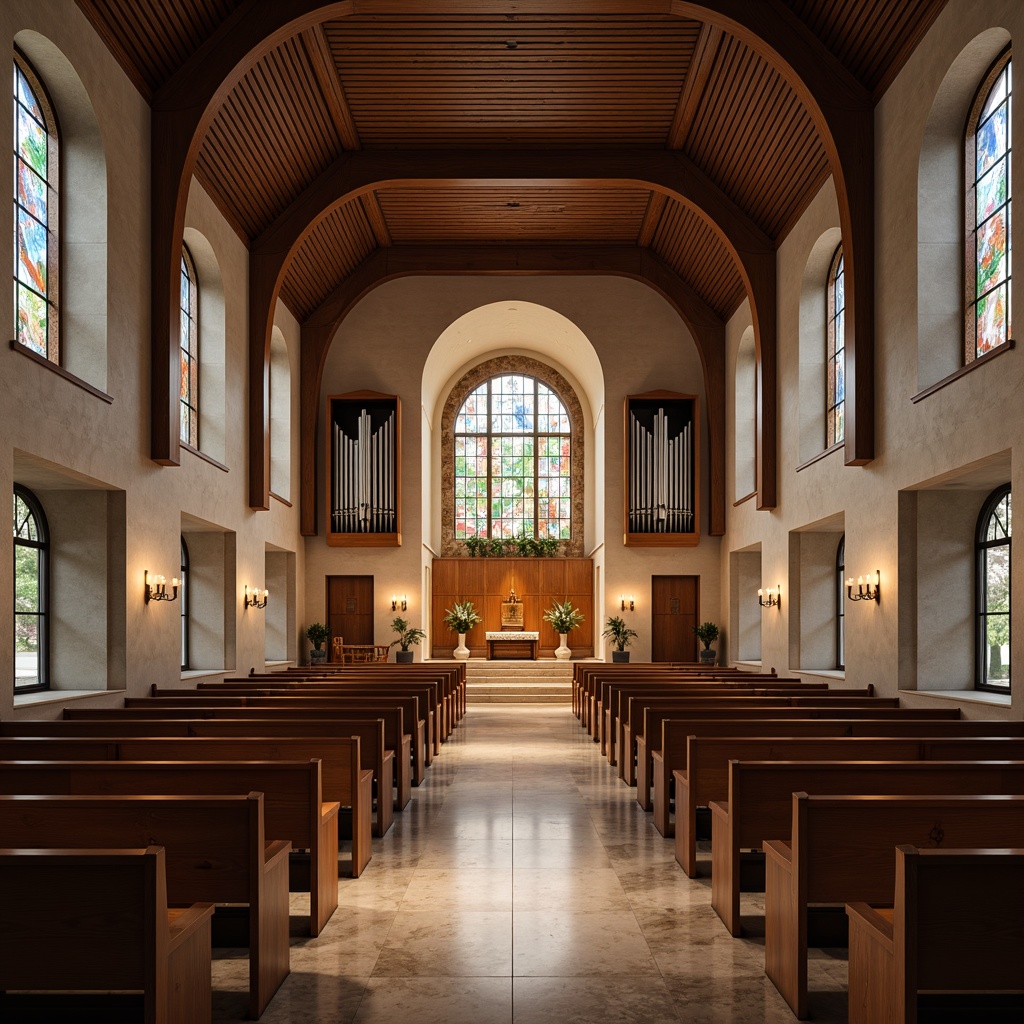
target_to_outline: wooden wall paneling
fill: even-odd
[[[435,558],[432,562],[431,577],[434,595],[457,594],[459,589],[459,562],[454,559],[443,559]]]
[[[591,559],[585,558],[565,559],[565,566],[566,580],[565,587],[570,593],[585,594],[591,600],[593,591],[593,563]]]
[[[561,594],[565,595],[568,591],[567,576],[568,559],[552,559],[541,560],[538,564],[538,593],[556,595]],[[556,599],[564,600],[564,596]]]
[[[460,559],[458,565],[458,592],[466,594],[473,593],[483,594],[493,592],[487,577],[486,560],[474,558]]]

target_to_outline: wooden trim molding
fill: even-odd
[[[915,404],[952,383],[962,378],[977,368],[990,362],[996,357],[1014,349],[1016,344],[1012,338],[968,363],[912,396],[910,401]]]
[[[292,502],[282,496],[278,494],[273,491],[270,491],[270,497],[289,508],[293,507]]]
[[[733,502],[733,507],[735,508],[756,497],[758,491],[754,490]]]
[[[47,359],[16,340],[11,340],[10,345],[12,350],[25,356],[37,364],[46,368],[52,372],[104,402],[111,405],[114,400],[112,396],[90,384],[51,360]]]
[[[841,441],[818,453],[795,467],[795,471],[799,472],[805,469],[832,454],[845,449],[845,441]]]
[[[190,453],[220,470],[226,473],[230,471],[229,467],[200,450],[181,440],[180,445],[181,449]]]

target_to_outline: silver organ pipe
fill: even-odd
[[[694,458],[692,447],[693,432],[692,423],[686,422],[670,436],[670,418],[663,408],[658,408],[649,427],[631,411],[628,431],[630,467],[628,483],[628,530],[634,533],[680,533],[693,532]]]
[[[397,520],[395,475],[396,437],[394,411],[374,429],[371,413],[364,408],[356,419],[356,437],[347,436],[342,426],[336,422],[332,424],[332,440],[333,448],[331,492],[332,504],[332,531],[340,533],[394,533]]]

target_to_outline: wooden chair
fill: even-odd
[[[38,993],[79,992],[141,992],[144,1024],[208,1024],[211,1020],[211,902],[168,909],[165,848],[156,846],[145,849],[0,849],[0,974],[0,1020],[17,1020],[18,1008],[46,1009],[54,997]],[[68,995],[57,1008],[74,1020],[73,1000]],[[30,990],[34,995],[21,998],[15,993]]]

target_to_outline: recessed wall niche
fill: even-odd
[[[236,536],[234,532],[184,513],[181,518],[181,532],[189,551],[188,595],[188,640],[189,662],[186,669],[193,671],[234,670],[236,660],[236,594],[241,588],[236,585]]]
[[[729,657],[731,662],[749,662],[760,663],[762,655],[761,636],[762,610],[757,600],[757,590],[761,585],[761,546],[759,543],[748,548],[730,552],[730,608]]]
[[[845,514],[839,513],[789,533],[789,629],[790,665],[804,671],[843,671],[844,665],[845,593],[840,589],[837,556],[839,546],[845,534]]]

